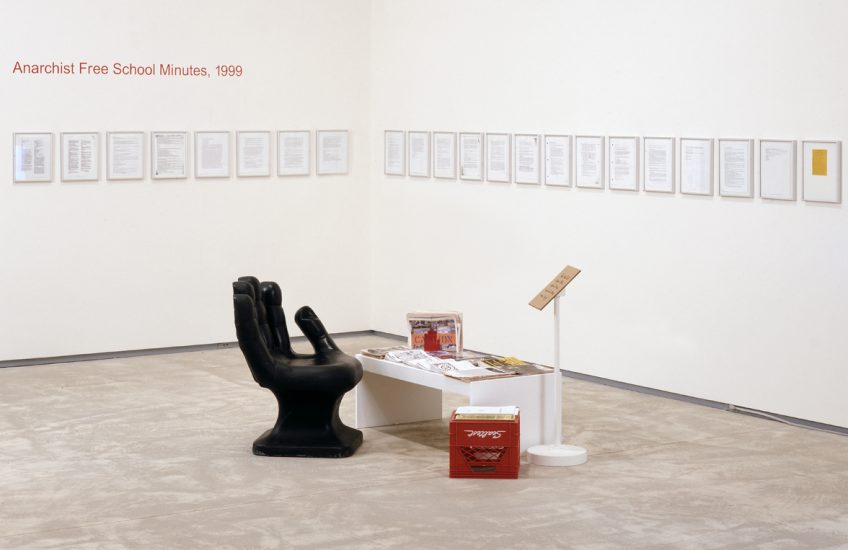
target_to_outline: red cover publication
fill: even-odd
[[[451,311],[449,312],[413,312],[407,314],[408,334],[408,346],[413,349],[423,349],[427,351],[447,351],[457,353],[461,353],[463,349],[462,344],[462,316],[460,312]]]

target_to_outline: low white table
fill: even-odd
[[[447,392],[467,396],[472,406],[502,406],[515,405],[520,408],[521,422],[520,447],[522,452],[532,445],[555,443],[556,439],[554,415],[558,409],[553,402],[554,373],[518,376],[467,382],[390,361],[377,359],[357,354],[356,358],[362,363],[364,374],[362,381],[355,387],[356,403],[356,428],[364,428],[437,419],[442,419],[442,393]]]

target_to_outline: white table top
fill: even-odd
[[[488,379],[465,381],[449,377],[443,374],[424,370],[392,361],[370,357],[357,353],[356,358],[361,362],[365,371],[371,373],[390,377],[396,379],[460,395],[471,396],[471,386],[479,387],[485,385],[499,386],[512,380],[520,378],[524,378],[528,376],[499,377]],[[527,375],[531,376],[545,376],[543,375]]]
[[[358,354],[355,357],[361,362],[365,371],[371,373],[390,377],[396,379],[452,393],[469,396],[471,384],[477,384],[489,381],[485,380],[468,382],[448,377],[440,373],[427,371],[399,363],[383,359],[378,359]]]

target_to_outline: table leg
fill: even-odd
[[[519,376],[488,381],[484,384],[472,384],[469,403],[474,406],[506,406],[515,405],[519,407],[521,420],[520,428],[521,434],[520,439],[522,452],[532,445],[556,442],[555,425],[555,416],[557,409],[552,400],[553,390],[551,384],[555,383],[554,373],[542,375]]]

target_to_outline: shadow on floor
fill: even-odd
[[[449,424],[447,420],[435,420],[431,421],[377,427],[369,429],[384,434],[403,439],[415,444],[424,445],[440,451],[449,452],[450,447]]]

